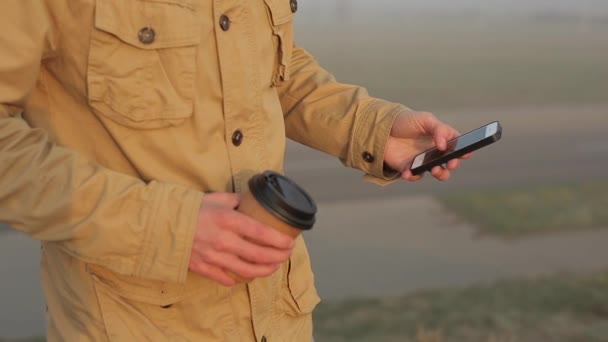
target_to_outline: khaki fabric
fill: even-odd
[[[306,246],[300,237],[291,260],[272,276],[228,289],[187,271],[198,210],[204,193],[214,191],[244,192],[249,176],[267,169],[282,171],[286,137],[335,156],[381,183],[394,177],[383,170],[383,151],[394,117],[407,108],[370,97],[363,88],[338,83],[306,51],[294,44],[293,25],[295,16],[289,0],[1,0],[0,9],[0,220],[42,242],[42,284],[48,307],[48,337],[50,341],[260,341],[310,341],[312,332],[311,313],[318,301]],[[243,133],[240,146],[231,142],[235,131]],[[376,158],[364,158],[364,152],[369,152]]]

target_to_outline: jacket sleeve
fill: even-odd
[[[313,57],[303,49],[295,46],[290,67],[290,77],[278,86],[278,90],[285,117],[287,137],[291,139],[339,158],[345,165],[362,170],[367,174],[367,179],[379,184],[384,184],[398,177],[398,173],[387,169],[384,165],[384,150],[395,118],[399,113],[410,110],[402,105],[371,97],[364,88],[356,86],[338,83],[332,75],[321,67]]]
[[[158,182],[145,183],[139,179],[109,170],[73,151],[54,144],[44,130],[30,127],[21,117],[28,97],[35,85],[41,63],[45,57],[52,55],[53,41],[43,0],[3,0],[0,18],[0,129],[0,221],[37,239],[58,244],[67,253],[86,262],[98,264],[121,274],[172,282],[184,282],[186,277],[197,215],[202,197],[200,192],[170,184]]]

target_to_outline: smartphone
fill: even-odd
[[[430,170],[434,167],[447,163],[449,160],[461,157],[466,154],[474,151],[498,141],[502,135],[502,128],[499,122],[496,121],[464,134],[452,140],[448,141],[446,150],[440,151],[436,148],[430,149],[416,156],[413,161],[410,168],[413,175],[418,175]]]

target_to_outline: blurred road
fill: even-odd
[[[461,285],[504,277],[543,273],[600,269],[608,266],[608,232],[602,231],[573,234],[561,234],[518,241],[505,241],[476,237],[472,228],[444,212],[432,198],[432,194],[488,188],[522,186],[532,184],[604,179],[608,168],[608,106],[476,110],[472,112],[435,113],[442,119],[464,132],[494,120],[500,120],[504,128],[503,138],[500,142],[479,152],[456,173],[450,182],[440,183],[427,179],[418,183],[398,183],[384,188],[362,182],[360,172],[346,169],[334,159],[296,144],[288,145],[286,173],[309,190],[319,203],[320,213],[318,224],[313,231],[306,233],[321,296],[328,299],[365,295],[396,294],[427,287]],[[3,304],[0,314],[0,336],[9,337],[43,334],[44,306],[38,283],[38,244],[19,233],[8,232],[0,235],[0,300]]]
[[[446,212],[434,199],[426,195],[408,197],[369,200],[365,198],[326,203],[322,203],[318,222],[313,231],[305,233],[315,272],[317,285],[322,298],[327,300],[366,296],[396,296],[422,289],[463,286],[505,278],[571,272],[595,271],[608,269],[608,229],[548,234],[511,240],[478,235],[471,225]]]

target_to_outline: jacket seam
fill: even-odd
[[[201,197],[192,195],[193,199],[191,207],[189,211],[191,212],[192,221],[188,220],[188,225],[183,235],[182,245],[184,245],[182,249],[183,250],[178,269],[177,281],[179,282],[186,281],[189,268],[189,257],[191,253],[192,249],[193,241],[197,228],[198,215],[198,211],[200,207],[200,202],[196,205],[194,199],[198,199]],[[203,192],[201,196],[205,196]],[[186,265],[186,268],[181,266]]]
[[[159,205],[161,199],[165,197],[165,186],[160,187],[161,190],[159,195],[154,198],[150,206],[144,209],[144,216],[149,218],[143,224],[144,238],[143,236],[142,244],[139,260],[135,263],[139,266],[135,273],[138,276],[146,278],[144,274],[144,270],[149,268],[148,267],[149,262],[148,257],[150,253],[151,246],[151,241],[154,234],[154,230],[149,223],[158,222],[157,218],[159,214],[159,210],[155,210]],[[147,212],[151,209],[152,213],[150,216]]]
[[[354,125],[350,139],[348,159],[348,164],[356,167],[356,153],[361,149],[359,145],[358,147],[360,133],[370,113],[373,106],[377,101],[376,99],[361,109],[361,116],[357,119],[354,120]]]

